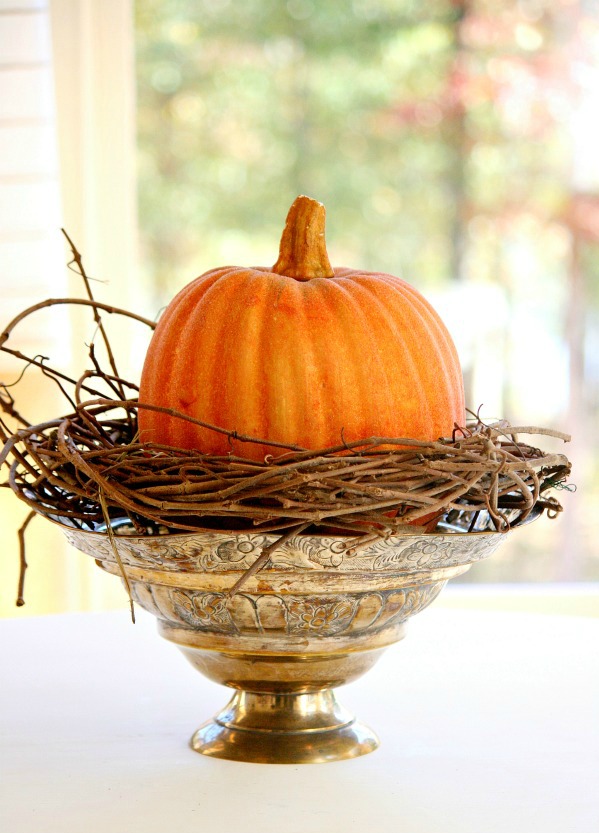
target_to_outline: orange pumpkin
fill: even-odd
[[[194,280],[177,295],[161,317],[150,344],[142,374],[139,402],[177,410],[202,421],[242,434],[317,450],[370,436],[415,438],[427,441],[450,435],[456,422],[463,425],[465,416],[462,374],[453,341],[436,312],[416,290],[398,277],[330,266],[324,239],[325,207],[302,195],[291,207],[281,242],[279,259],[273,268],[222,267],[208,272]],[[242,442],[166,414],[141,408],[138,414],[141,440],[222,455],[230,452],[256,460],[282,451],[273,445]]]

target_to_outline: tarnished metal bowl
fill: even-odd
[[[336,701],[333,689],[360,676],[371,667],[385,647],[403,638],[407,619],[432,603],[448,580],[467,571],[472,563],[491,555],[505,535],[494,531],[422,533],[411,531],[352,550],[346,538],[322,535],[297,535],[273,551],[267,567],[249,578],[237,593],[229,592],[263,549],[277,540],[273,535],[214,532],[144,536],[129,535],[126,528],[114,529],[113,544],[106,532],[63,528],[70,543],[93,557],[101,568],[119,577],[125,569],[134,600],[157,617],[160,634],[176,645],[197,669],[210,679],[237,690],[227,707],[194,734],[191,747],[203,754],[236,760],[273,763],[321,762],[354,757],[371,751],[379,745],[375,734],[348,714]]]

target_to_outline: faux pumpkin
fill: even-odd
[[[221,267],[208,272],[188,284],[167,307],[155,330],[144,365],[138,401],[175,410],[237,433],[318,450],[368,436],[416,438],[427,441],[451,435],[455,423],[464,424],[463,380],[456,351],[448,331],[429,303],[407,282],[391,275],[330,267],[324,236],[325,212],[322,204],[301,195],[290,208],[276,264],[270,268]],[[226,436],[156,411],[139,408],[140,439],[220,455],[231,453],[257,460],[283,451],[273,446],[231,440]]]

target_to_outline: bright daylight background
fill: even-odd
[[[185,282],[217,264],[274,264],[285,214],[294,197],[305,192],[327,205],[329,250],[332,263],[400,274],[432,300],[453,333],[463,364],[469,406],[486,416],[571,432],[571,445],[544,443],[573,459],[576,490],[558,495],[567,511],[555,522],[545,520],[507,540],[496,556],[465,574],[460,603],[492,604],[498,593],[488,583],[500,582],[505,604],[505,585],[525,587],[526,604],[534,610],[549,593],[553,609],[598,613],[599,543],[598,524],[599,278],[599,5],[581,0],[434,0],[425,4],[406,0],[138,0],[0,0],[0,266],[3,325],[25,306],[51,296],[81,293],[68,270],[59,226],[67,227],[94,278],[97,298],[153,317]],[[65,549],[59,531],[39,519],[30,526],[26,607],[14,608],[18,561],[16,530],[28,511],[4,489],[0,495],[2,538],[0,614],[7,616],[127,605],[124,591],[84,556]],[[53,310],[18,330],[20,350],[51,356],[53,364],[75,365],[93,334],[92,322]],[[58,395],[28,371],[16,394],[29,419],[57,416]],[[147,334],[109,323],[120,355],[129,360],[130,376],[139,374]],[[0,380],[14,382],[20,369],[0,354]]]

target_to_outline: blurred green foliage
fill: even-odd
[[[256,0],[226,3],[210,0],[149,0],[137,5],[141,210],[144,245],[155,286],[166,287],[221,262],[274,263],[286,211],[297,194],[306,193],[324,202],[328,210],[328,236],[333,260],[374,270],[418,274],[425,281],[442,280],[450,275],[456,157],[451,138],[455,128],[439,109],[455,57],[455,24],[458,16],[454,3],[435,3],[432,12],[415,3],[367,2],[318,4],[302,0],[285,3]]]

